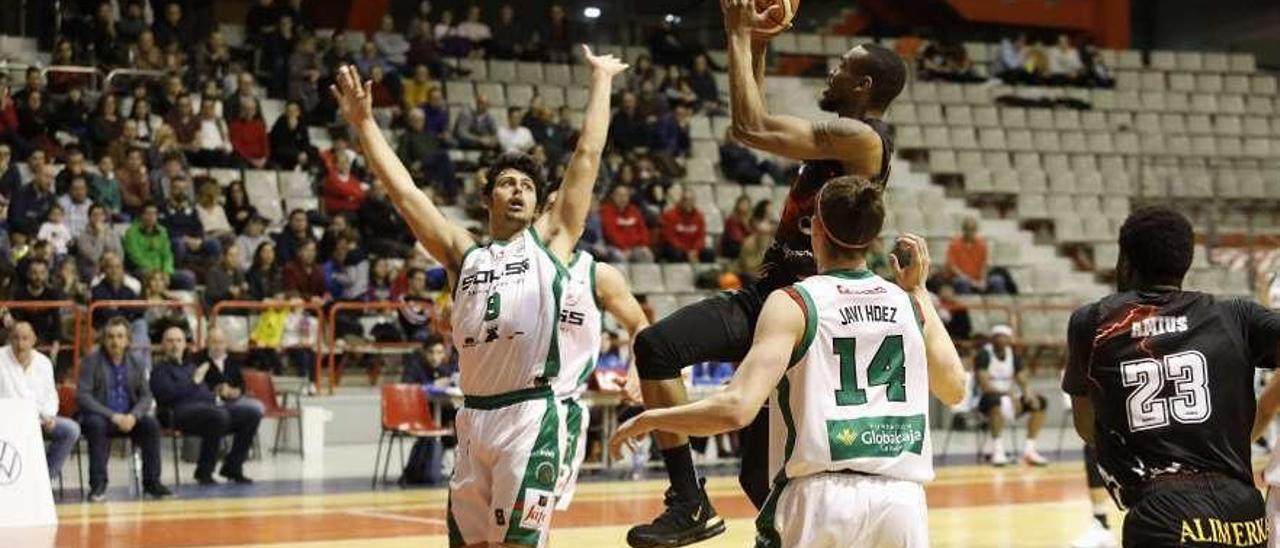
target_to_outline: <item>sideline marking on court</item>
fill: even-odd
[[[363,517],[396,521],[433,525],[446,526],[447,522],[445,520],[432,518],[416,517],[384,512],[380,512],[370,509],[349,509],[342,513]]]

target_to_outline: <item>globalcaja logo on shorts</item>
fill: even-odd
[[[904,453],[921,454],[926,433],[925,416],[921,415],[870,417],[842,420],[827,420],[828,439],[831,461],[838,461],[859,458],[882,458],[895,457]]]

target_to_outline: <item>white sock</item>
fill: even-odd
[[[992,453],[998,453],[1003,454],[1005,451],[1002,441],[1001,437],[994,437],[992,440]]]
[[[1029,453],[1035,451],[1035,446],[1036,442],[1032,439],[1028,439],[1025,443],[1025,452]]]

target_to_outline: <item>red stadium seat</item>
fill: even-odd
[[[423,386],[416,384],[389,384],[381,386],[381,429],[375,461],[375,468],[372,484],[376,488],[380,470],[384,484],[389,473],[392,445],[396,440],[400,440],[401,465],[403,468],[403,441],[405,437],[418,438],[441,438],[453,434],[452,429],[442,427],[435,421]],[[383,440],[387,440],[385,463],[383,455]]]
[[[264,406],[264,418],[273,418],[278,420],[276,435],[272,451],[273,455],[278,453],[286,420],[291,419],[295,421],[299,432],[299,444],[301,448],[301,412],[295,403],[294,407],[288,407],[288,393],[283,395],[284,401],[279,400],[270,374],[264,372],[247,370],[242,373],[247,394],[261,401]]]

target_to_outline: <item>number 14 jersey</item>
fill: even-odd
[[[933,479],[928,413],[929,398],[926,355],[920,320],[913,301],[901,288],[865,270],[840,270],[812,276],[784,290],[805,310],[805,336],[792,354],[790,366],[771,399],[771,423],[783,425],[781,464],[787,480],[825,472],[855,472],[920,482]]]
[[[1244,300],[1220,300],[1209,294],[1171,289],[1120,292],[1075,310],[1068,327],[1068,360],[1062,387],[1069,394],[1089,397],[1094,408],[1098,459],[1102,468],[1122,486],[1131,487],[1154,472],[1178,468],[1220,473],[1251,483],[1250,434],[1255,412],[1254,367],[1274,368],[1280,335],[1280,315]]]

